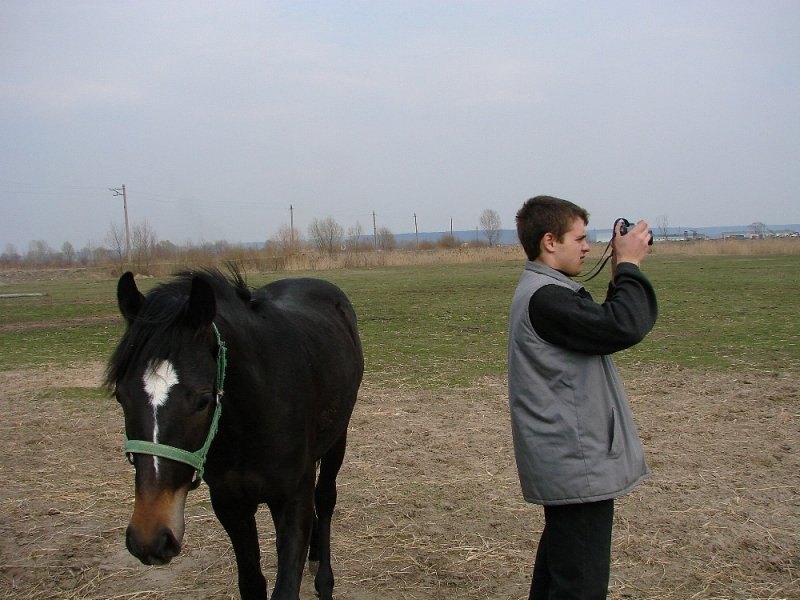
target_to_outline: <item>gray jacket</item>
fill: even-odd
[[[515,456],[524,498],[528,502],[549,505],[591,502],[605,500],[627,493],[649,475],[642,447],[623,386],[611,356],[576,352],[551,343],[540,337],[532,325],[529,311],[530,301],[535,292],[545,285],[563,286],[577,292],[584,287],[559,272],[534,262],[528,262],[519,282],[512,304],[510,316],[508,361],[509,365],[509,398]]]

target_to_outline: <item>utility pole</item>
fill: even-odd
[[[415,212],[413,216],[414,218],[415,233],[416,243],[416,247],[418,250],[419,246],[418,228],[417,221],[417,216]]]
[[[377,232],[376,223],[376,215],[374,210],[372,214],[373,218],[373,223],[374,239],[374,243],[376,250],[378,246]]]
[[[124,183],[121,188],[109,188],[109,190],[113,192],[115,197],[118,196],[122,196],[123,200],[125,224],[126,240],[126,260],[130,265],[130,255],[131,251],[130,240],[130,234],[128,214],[127,201],[126,188]]]
[[[295,248],[294,232],[293,217],[293,207],[290,203],[290,236],[291,252],[294,252]]]

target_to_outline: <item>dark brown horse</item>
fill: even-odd
[[[331,283],[312,279],[285,279],[251,291],[235,269],[229,279],[216,271],[183,274],[143,295],[128,272],[118,282],[118,303],[128,327],[108,366],[106,381],[124,410],[127,454],[135,466],[135,503],[126,538],[128,550],[146,564],[165,564],[180,552],[184,530],[184,505],[188,492],[204,479],[209,487],[214,512],[231,539],[237,562],[241,598],[265,600],[268,585],[261,569],[255,514],[260,503],[267,503],[275,525],[278,563],[272,599],[297,599],[306,558],[320,562],[314,583],[320,598],[331,599],[334,581],[330,558],[330,526],[336,498],[336,478],[344,458],[347,428],[363,374],[363,357],[354,310],[344,293]]]

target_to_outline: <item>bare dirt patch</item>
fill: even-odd
[[[719,599],[800,598],[800,386],[793,375],[769,373],[719,374],[688,370],[631,368],[624,373],[654,476],[617,505],[610,598],[661,599],[712,598]],[[541,509],[522,502],[513,462],[504,380],[484,379],[467,389],[429,391],[387,390],[365,385],[354,416],[334,525],[334,564],[338,599],[526,598],[535,543],[542,526]],[[96,394],[103,366],[96,364],[72,369],[36,369],[1,373],[0,427],[0,597],[17,599],[182,598],[237,598],[236,575],[229,543],[211,510],[205,486],[189,495],[184,553],[166,567],[144,567],[124,549],[124,532],[132,505],[132,470],[122,457],[122,415],[114,402]],[[274,575],[274,536],[267,512],[259,512],[264,568],[269,579]],[[314,598],[312,578],[304,578],[303,598]]]

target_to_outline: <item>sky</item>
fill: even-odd
[[[609,228],[617,216],[680,227],[799,223],[800,211],[800,3],[795,0],[555,1],[224,1],[2,1],[0,13],[0,250],[26,251],[35,239],[59,250],[66,241],[76,249],[106,245],[110,228],[124,226],[123,198],[109,190],[125,185],[131,227],[146,223],[159,239],[179,244],[263,242],[291,223],[305,236],[311,220],[332,217],[346,230],[359,224],[367,234],[383,226],[398,234],[421,231],[475,230],[485,208],[498,212],[503,229],[513,229],[515,212],[526,199],[541,193],[566,198],[590,210],[590,227]]]

